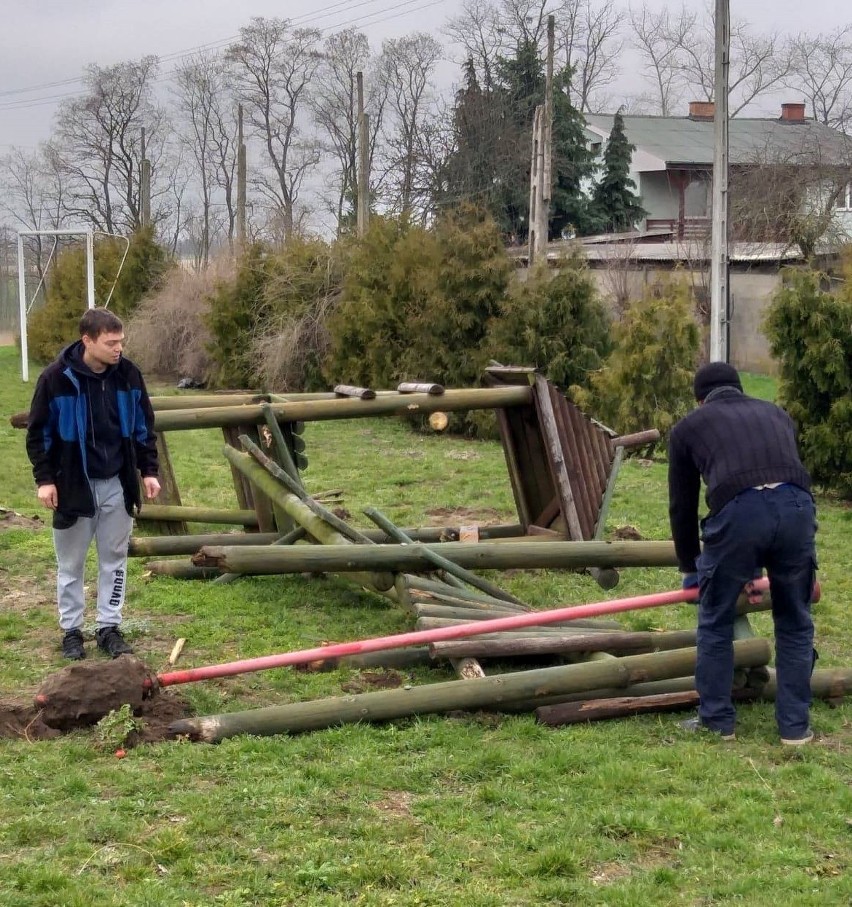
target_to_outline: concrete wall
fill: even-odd
[[[729,359],[737,368],[764,374],[774,374],[777,367],[770,354],[768,341],[763,332],[762,325],[767,307],[781,280],[779,271],[768,268],[749,270],[733,267],[730,278],[732,301]],[[620,291],[627,286],[633,299],[642,296],[645,285],[672,273],[672,269],[664,265],[649,265],[615,273],[608,269],[592,267],[591,272],[603,298],[611,301],[615,285]],[[679,271],[693,286],[699,294],[707,289],[706,273],[682,265]]]

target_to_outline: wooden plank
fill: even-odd
[[[571,485],[582,531],[582,539],[589,539],[593,530],[592,504],[590,495],[588,466],[585,453],[572,421],[567,401],[552,385],[549,390],[561,447],[566,464],[566,468]]]
[[[507,410],[498,408],[495,412],[497,420],[501,443],[505,458],[514,500],[519,521],[525,532],[532,519],[525,492],[525,488],[518,455],[516,442]]]
[[[182,502],[169,451],[165,432],[158,432],[156,436],[156,443],[159,467],[159,478],[161,489],[156,499],[159,504],[172,505],[181,505]],[[166,535],[185,535],[189,533],[188,524],[184,521],[145,521],[145,529],[155,534]],[[145,496],[144,489],[140,478],[139,483],[143,510],[147,500]]]
[[[570,537],[577,541],[582,540],[583,532],[579,519],[577,508],[560,441],[558,428],[547,381],[537,374],[534,387],[534,397],[539,416],[542,435],[549,455],[549,471],[558,490],[562,506],[562,514],[568,526]]]

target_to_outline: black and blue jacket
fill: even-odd
[[[39,377],[30,408],[26,445],[37,485],[53,484],[57,485],[58,507],[54,515],[54,528],[68,528],[79,516],[92,517],[95,513],[95,504],[88,479],[120,476],[127,512],[132,515],[141,502],[137,472],[146,477],[159,475],[153,412],[141,372],[130,360],[123,358],[100,375],[91,372],[82,361],[82,343],[78,341],[64,349]]]

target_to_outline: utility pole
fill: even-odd
[[[246,187],[247,176],[246,153],[246,147],[244,142],[243,125],[243,106],[239,103],[238,108],[237,166],[236,222],[237,243],[239,251],[244,248],[246,241]]]
[[[729,69],[730,21],[729,0],[715,0],[715,103],[714,126],[714,160],[712,190],[712,212],[710,278],[711,288],[710,313],[710,361],[727,362],[729,357],[728,341],[730,308],[729,259]]]
[[[530,183],[529,240],[528,262],[529,266],[545,256],[548,238],[550,206],[552,194],[552,137],[553,115],[553,85],[555,34],[555,18],[551,14],[548,18],[548,48],[547,53],[544,103],[536,108],[533,127],[531,172]]]
[[[141,166],[140,189],[140,223],[143,228],[149,226],[151,222],[151,166],[150,162],[147,158],[146,137],[145,128],[142,126],[141,135]]]
[[[357,232],[359,236],[363,236],[368,228],[370,208],[369,203],[369,117],[364,108],[364,96],[363,73],[359,71],[356,75],[357,89],[358,157],[357,188]]]

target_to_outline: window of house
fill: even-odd
[[[846,185],[841,193],[837,196],[836,203],[836,208],[839,210],[852,210],[852,183]]]

